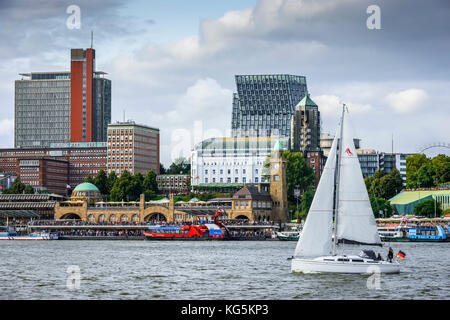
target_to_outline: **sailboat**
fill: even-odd
[[[291,272],[313,273],[317,272],[334,273],[400,273],[400,266],[397,261],[391,262],[377,259],[373,250],[362,250],[359,255],[353,255],[337,254],[337,250],[341,251],[345,250],[344,244],[375,246],[382,246],[381,242],[354,144],[353,137],[348,121],[348,110],[344,103],[340,123],[333,142],[304,226],[291,261]]]

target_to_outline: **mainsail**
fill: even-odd
[[[340,163],[339,196],[337,227],[337,234],[338,242],[342,242],[380,245],[381,241],[377,229],[375,220],[362,174],[362,172],[353,141],[353,137],[347,117],[348,112],[344,112],[343,117],[342,150],[338,150],[341,157]]]
[[[327,160],[316,191],[296,248],[294,256],[303,257],[327,255],[331,253],[332,241],[333,206],[333,201],[335,178],[336,156],[338,138],[339,134],[336,134]],[[338,128],[338,133],[341,131]]]

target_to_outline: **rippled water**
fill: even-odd
[[[381,275],[379,289],[368,289],[369,276],[358,275],[290,274],[290,262],[286,259],[293,254],[296,243],[279,241],[203,242],[143,241],[1,241],[0,246],[0,299],[212,299],[216,300],[229,299],[435,299],[448,299],[450,295],[450,243],[392,243],[395,253],[399,250],[406,252],[406,258],[402,262],[402,273],[392,275]],[[79,289],[71,282],[67,283],[67,279],[74,276],[66,272],[71,265],[79,266],[80,272]],[[385,255],[388,247],[374,249]]]

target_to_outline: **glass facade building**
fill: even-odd
[[[29,79],[15,81],[15,148],[32,147],[48,147],[52,143],[68,142],[70,138],[70,73],[56,72],[58,73],[43,73],[21,74]]]
[[[290,136],[290,122],[296,106],[299,102],[305,96],[307,91],[306,78],[303,76],[289,75],[286,74],[282,75],[235,75],[237,92],[233,94],[232,121],[231,125],[232,129],[232,134],[234,137],[245,136]]]

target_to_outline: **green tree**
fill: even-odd
[[[139,172],[138,172],[131,177],[130,185],[128,186],[127,193],[127,197],[129,201],[135,201],[139,199],[141,193],[143,193],[143,183],[144,179],[143,175]]]
[[[383,198],[379,197],[369,197],[370,199],[371,206],[375,217],[378,218],[387,217],[392,216],[393,212],[393,209],[389,201]]]
[[[116,171],[112,171],[108,176],[106,186],[107,190],[106,194],[110,194],[113,187],[117,179],[117,176],[115,172]]]
[[[85,178],[84,182],[89,183],[95,184],[94,181],[94,180],[90,174],[87,174],[89,175]]]
[[[316,190],[312,187],[310,187],[304,192],[303,192],[299,206],[299,209],[304,212],[308,212],[312,203],[314,197],[315,191]]]
[[[108,189],[108,185],[107,187],[108,182],[108,178],[106,173],[103,169],[101,170],[100,170],[96,177],[94,179],[94,183],[100,191],[102,195],[107,195],[109,194]]]
[[[425,200],[416,205],[414,209],[414,214],[418,216],[435,217],[439,217],[441,216],[443,211],[442,212],[441,204],[433,199],[429,199],[431,200]]]
[[[146,175],[144,180],[143,181],[143,187],[144,191],[150,191],[154,193],[158,192],[157,191],[157,187],[156,174],[153,170],[149,170]]]
[[[35,192],[34,188],[30,185],[26,185],[24,189],[23,193],[28,194],[34,194]]]
[[[430,188],[436,186],[435,183],[435,178],[436,172],[431,162],[430,162],[421,166],[417,171],[415,177],[416,175],[416,187],[425,188]]]
[[[313,169],[308,166],[304,157],[302,153],[298,152],[284,151],[283,154],[284,159],[286,159],[286,179],[288,199],[293,202],[296,201],[294,194],[294,190],[298,186],[302,192],[310,187],[313,187],[315,184],[315,173]]]
[[[20,178],[17,178],[11,186],[10,188],[4,190],[3,194],[23,194],[26,186],[25,184],[21,182]]]
[[[160,174],[166,174],[167,170],[166,169],[162,163],[160,163]]]
[[[388,174],[383,176],[380,180],[380,196],[386,200],[391,198],[398,194],[403,188],[403,181],[399,171],[395,168]]]
[[[171,164],[169,168],[168,173],[173,174],[188,174],[189,176],[191,168],[190,161],[184,157],[180,157],[176,159],[175,159],[173,163]]]
[[[439,154],[439,155],[431,159],[432,164],[434,168],[435,174],[434,179],[434,183],[436,186],[442,184],[450,180],[450,157],[443,154]]]
[[[413,154],[415,155],[411,155],[406,158],[406,187],[409,188],[418,188],[420,183],[418,179],[417,174],[418,170],[424,165],[429,163],[430,159],[427,158],[425,154]]]
[[[130,193],[132,179],[130,173],[126,170],[124,170],[121,175],[115,182],[111,190],[111,201],[131,201],[133,200],[129,200],[129,191]]]

